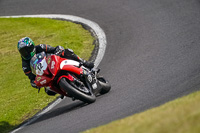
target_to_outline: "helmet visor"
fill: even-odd
[[[25,47],[19,50],[19,52],[20,52],[22,57],[26,60],[32,59],[30,58],[34,56],[36,51],[35,52],[35,48],[34,45],[30,45],[29,47]]]

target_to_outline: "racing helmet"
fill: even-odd
[[[20,53],[23,59],[28,60],[29,60],[35,55],[36,51],[35,45],[33,41],[28,37],[25,37],[23,38],[18,41],[18,45],[17,46],[18,50]]]

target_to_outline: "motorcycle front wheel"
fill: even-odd
[[[68,82],[66,79],[67,78],[62,78],[59,83],[59,86],[65,90],[68,94],[76,99],[78,99],[86,103],[92,103],[96,101],[96,97],[93,93],[89,91],[87,93],[83,93],[85,92],[80,91],[80,88],[75,88],[77,87],[73,86],[69,83]],[[85,89],[84,87],[83,91]]]
[[[102,91],[101,89],[100,94],[103,94],[101,95],[108,93],[110,91],[111,87],[110,83],[103,77],[102,76],[97,78],[99,82],[102,87]]]

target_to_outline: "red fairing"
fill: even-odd
[[[71,65],[64,65],[62,69],[63,70],[69,71],[75,73],[79,75],[83,73],[83,69],[81,68],[76,67]]]
[[[67,74],[69,75],[64,75],[60,76],[58,80],[57,81],[57,85],[61,79],[62,78],[66,78],[70,81],[74,81],[74,79],[71,75]]]
[[[50,75],[50,73],[48,69],[48,67],[45,71],[44,69],[44,74],[42,75]]]
[[[36,85],[39,87],[44,87],[48,86],[54,91],[62,95],[68,96],[67,95],[67,94],[63,88],[57,88],[53,85],[53,81],[55,77],[60,70],[64,70],[70,72],[72,72],[78,75],[82,74],[83,73],[83,69],[82,68],[78,68],[79,63],[75,61],[66,59],[55,55],[52,55],[47,58],[46,59],[47,64],[47,68],[44,72],[42,76],[38,75],[36,76],[35,81]],[[74,81],[74,79],[72,75],[66,73],[66,75],[61,75],[57,80],[57,84],[58,84],[61,78],[66,78],[70,81]]]
[[[49,85],[50,82],[51,84],[52,79],[46,76],[41,76],[37,75],[35,79],[35,82],[38,87],[50,86]]]
[[[53,86],[50,86],[51,90],[52,90],[62,95],[68,96],[66,92]]]
[[[49,70],[52,74],[54,77],[56,75],[59,69],[60,62],[58,61],[60,61],[60,57],[55,55],[51,55],[51,56],[47,58],[47,62]]]

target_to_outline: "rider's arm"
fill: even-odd
[[[94,66],[94,63],[86,61],[82,59],[73,52],[73,50],[69,49],[65,49],[61,46],[59,46],[55,47],[55,48],[49,45],[43,44],[39,44],[41,45],[37,45],[36,48],[36,53],[39,53],[44,51],[44,52],[48,53],[52,53],[60,56],[64,58],[71,59],[76,61],[81,62],[85,65],[84,66],[91,68],[95,67]]]
[[[37,87],[34,83],[35,77],[36,77],[31,71],[30,65],[29,61],[23,60],[22,58],[22,68],[26,76],[28,76],[29,80],[30,78],[30,82],[33,88],[34,86],[36,88]]]
[[[76,60],[74,61],[82,62],[84,66],[90,68],[90,69],[94,67],[94,63],[87,61],[83,59],[82,59],[73,52],[73,50],[69,49],[65,49],[65,51],[63,57],[69,59]]]
[[[55,53],[53,52],[57,49],[56,48],[46,44],[42,44],[35,46],[36,48],[36,53],[39,53],[44,51],[46,53]]]
[[[61,46],[53,47],[49,45],[45,44],[39,44],[41,45],[37,45],[36,48],[36,53],[39,53],[44,51],[46,53],[54,53],[52,54],[58,53],[58,55],[60,51],[60,55],[59,56],[70,59],[78,61],[82,61],[82,59],[77,56],[73,51],[74,50],[69,49],[65,49]],[[62,51],[64,51],[64,52],[62,55]]]
[[[81,62],[84,60],[82,59],[73,52],[73,50],[69,49],[65,49],[63,57],[69,59],[75,60],[76,61]]]
[[[26,76],[29,76],[27,77],[31,80],[35,80],[35,76],[31,71],[30,65],[29,61],[26,61],[22,59],[22,68]]]

